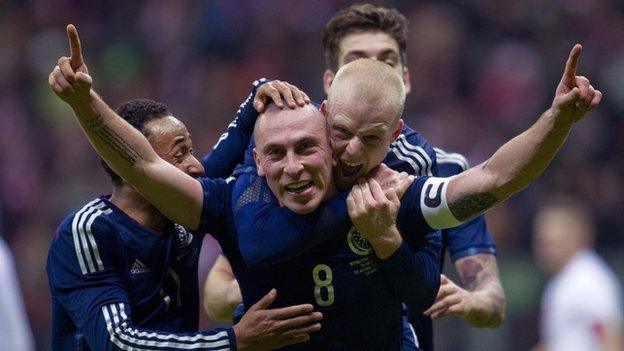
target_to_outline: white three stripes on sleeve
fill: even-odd
[[[94,273],[104,269],[97,245],[92,232],[92,225],[96,218],[103,214],[110,214],[112,210],[105,208],[105,204],[99,199],[95,199],[86,205],[76,213],[72,222],[72,233],[75,251],[81,270],[82,274]]]
[[[227,331],[222,331],[212,335],[204,335],[200,334],[193,336],[187,336],[140,331],[134,328],[128,327],[127,320],[123,303],[114,303],[102,307],[102,311],[111,342],[121,349],[126,350],[158,350],[164,348],[186,350],[205,349],[219,351],[230,351],[228,335]]]
[[[466,158],[462,155],[458,153],[449,153],[441,149],[433,147],[436,153],[436,160],[438,164],[448,163],[452,163],[457,164],[465,171],[469,168],[469,163]]]
[[[406,162],[412,166],[416,173],[416,174],[421,176],[426,175],[431,176],[432,174],[431,167],[432,163],[431,159],[425,150],[420,146],[411,144],[407,139],[404,134],[400,134],[398,138],[390,146],[390,150],[394,153],[397,158]]]

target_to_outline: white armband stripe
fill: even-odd
[[[434,229],[442,229],[454,227],[462,223],[452,214],[448,206],[446,195],[447,187],[451,177],[447,178],[430,177],[425,182],[422,189],[420,199],[420,206],[423,216],[430,227]]]

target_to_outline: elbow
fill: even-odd
[[[494,329],[499,327],[504,322],[506,315],[506,303],[504,295],[503,298],[501,302],[499,307],[494,309],[493,311],[491,320],[486,327]]]

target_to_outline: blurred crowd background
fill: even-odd
[[[94,79],[94,87],[113,108],[129,98],[145,97],[163,101],[191,130],[198,155],[208,152],[250,91],[250,84],[258,77],[278,78],[297,84],[316,100],[323,100],[322,75],[325,68],[320,37],[322,26],[336,11],[353,2],[332,0],[114,1],[31,1],[5,0],[0,2],[0,203],[2,235],[12,249],[31,327],[39,350],[49,349],[50,308],[45,263],[51,236],[60,220],[71,210],[110,189],[109,180],[66,105],[56,98],[47,85],[47,77],[60,55],[68,55],[65,25],[75,23],[81,36],[86,62]],[[396,7],[409,18],[408,61],[413,87],[404,116],[407,123],[424,134],[435,146],[464,154],[473,165],[482,162],[507,139],[527,128],[550,104],[571,46],[578,41],[584,45],[579,71],[604,93],[603,103],[576,127],[557,159],[535,184],[488,214],[489,227],[495,238],[503,285],[507,294],[507,321],[497,330],[477,330],[455,317],[436,322],[437,350],[527,350],[537,341],[539,298],[546,277],[536,266],[531,250],[531,223],[537,205],[557,194],[573,194],[593,210],[598,232],[598,248],[622,281],[624,265],[620,255],[624,246],[624,62],[624,2],[617,0],[537,0],[515,1],[484,0],[406,1],[372,1],[379,5]],[[218,245],[207,238],[200,271],[202,282],[218,250]],[[202,315],[202,328],[215,325]]]

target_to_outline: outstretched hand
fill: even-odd
[[[273,289],[249,309],[237,324],[233,328],[236,335],[238,350],[255,350],[259,351],[268,350],[307,341],[311,338],[309,334],[320,330],[321,326],[319,322],[322,318],[322,313],[313,311],[313,305],[305,304],[273,309],[269,309],[270,304],[274,301],[277,295],[277,291]]]
[[[89,101],[89,96],[92,83],[92,79],[84,62],[79,36],[77,30],[74,25],[69,24],[66,29],[69,42],[70,52],[70,57],[62,56],[58,61],[57,65],[52,71],[49,76],[49,84],[59,98],[71,105],[76,103]]]
[[[602,99],[602,93],[594,88],[586,77],[576,75],[578,64],[582,50],[581,44],[576,44],[572,49],[568,58],[561,81],[557,87],[555,97],[553,101],[552,108],[559,120],[574,123],[583,118],[588,112],[599,104]]]

